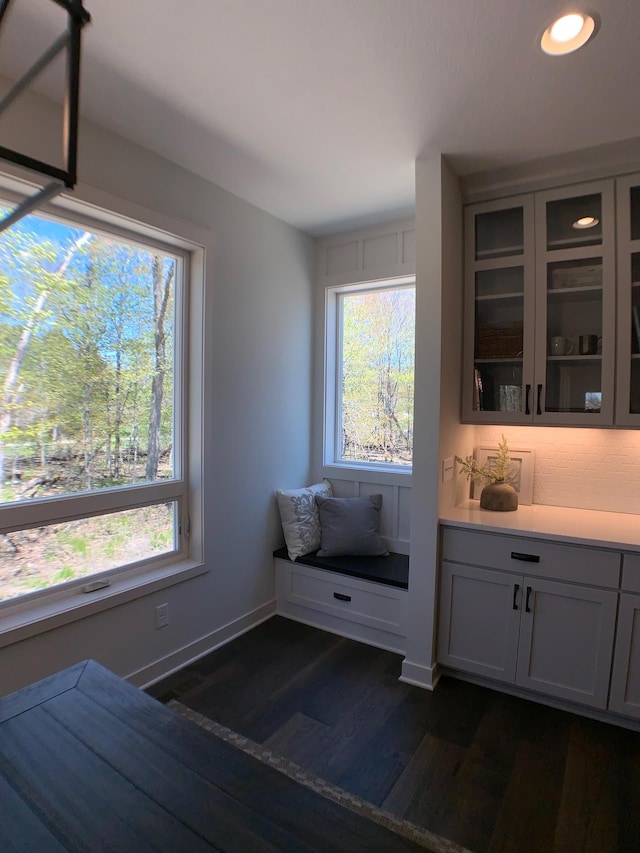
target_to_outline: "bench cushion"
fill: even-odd
[[[404,589],[408,589],[409,556],[391,552],[386,556],[358,556],[318,557],[316,551],[296,558],[295,563],[335,572],[341,574]],[[288,555],[286,546],[274,551],[274,557],[290,561]]]

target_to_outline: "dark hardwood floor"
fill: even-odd
[[[338,786],[478,853],[640,853],[640,735],[446,677],[433,693],[398,682],[402,657],[278,617],[274,618],[149,690],[163,702],[175,697],[185,705],[275,751]]]

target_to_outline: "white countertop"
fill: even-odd
[[[513,534],[534,538],[544,538],[584,545],[618,549],[626,551],[640,552],[640,515],[598,511],[536,504],[529,506],[521,506],[514,512],[498,512],[479,509],[479,502],[470,500],[441,514],[440,523],[446,526],[469,528],[490,532]]]

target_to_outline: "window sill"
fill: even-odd
[[[190,560],[111,577],[111,586],[90,593],[84,593],[77,588],[66,592],[62,590],[31,603],[19,602],[9,606],[0,613],[0,648],[80,620],[191,579],[206,573],[208,569],[201,563]]]
[[[330,479],[355,480],[361,482],[367,482],[375,484],[393,485],[407,487],[411,487],[412,467],[400,468],[396,467],[392,468],[372,465],[340,464],[324,464],[322,471],[324,477]]]

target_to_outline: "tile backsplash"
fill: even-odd
[[[503,432],[512,447],[535,449],[533,503],[640,514],[640,430],[615,430],[539,427],[514,427],[476,426],[475,431],[475,445],[497,445]]]

